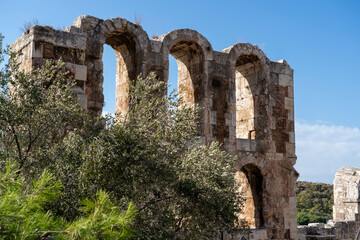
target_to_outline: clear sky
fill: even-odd
[[[149,36],[160,35],[175,29],[186,28],[197,30],[209,40],[215,50],[219,51],[239,42],[248,42],[258,45],[272,61],[285,59],[294,70],[296,135],[298,160],[296,166],[300,174],[300,180],[332,183],[335,172],[342,166],[351,166],[360,167],[360,32],[360,0],[337,1],[329,0],[306,0],[300,1],[278,0],[261,0],[247,1],[235,0],[209,1],[137,0],[105,0],[101,1],[89,0],[64,0],[60,1],[42,0],[3,0],[0,5],[2,9],[0,16],[0,31],[5,37],[5,43],[9,44],[15,41],[21,34],[21,28],[26,20],[38,19],[41,25],[51,25],[55,28],[70,26],[73,20],[80,15],[86,14],[105,19],[119,16],[133,22],[135,14],[142,19],[142,26]],[[115,55],[108,46],[104,53],[104,77],[105,111],[114,113],[115,93]],[[176,82],[176,63],[171,60],[170,79]]]

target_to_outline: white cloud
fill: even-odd
[[[312,124],[296,122],[296,153],[298,158],[295,167],[300,174],[299,180],[318,182],[332,183],[336,172],[340,167],[347,166],[360,167],[360,129],[342,126],[328,125],[324,124],[324,123]]]

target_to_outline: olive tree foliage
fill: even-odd
[[[220,145],[215,142],[209,145],[200,144],[198,134],[199,125],[198,118],[199,109],[187,105],[175,95],[166,96],[166,83],[158,80],[154,74],[150,74],[147,78],[138,77],[138,79],[129,82],[129,110],[126,115],[118,118],[108,131],[101,134],[95,139],[83,153],[83,163],[81,170],[86,188],[96,190],[101,188],[114,194],[121,204],[133,200],[140,212],[135,223],[135,236],[142,239],[208,239],[213,237],[217,231],[227,230],[233,228],[237,218],[235,214],[241,205],[242,199],[235,194],[236,184],[234,180],[234,157],[222,151]]]
[[[42,153],[63,140],[70,131],[74,131],[79,133],[85,129],[88,124],[89,118],[85,112],[78,104],[74,104],[74,94],[72,90],[75,82],[67,77],[65,72],[62,68],[64,64],[61,60],[56,62],[48,61],[42,66],[32,71],[19,71],[18,55],[10,53],[9,61],[1,71],[0,92],[0,129],[1,133],[0,152],[4,157],[14,157],[19,164],[19,168],[24,169],[22,173],[28,173],[34,171],[39,168],[39,157]]]
[[[61,61],[53,62],[30,72],[20,72],[15,55],[0,73],[0,133],[0,166],[5,166],[5,159],[11,159],[18,164],[18,177],[22,177],[27,188],[31,188],[32,181],[40,176],[45,169],[54,174],[54,181],[60,182],[62,186],[57,197],[43,204],[44,211],[72,222],[79,220],[86,223],[89,216],[104,216],[102,209],[112,211],[113,207],[99,209],[100,215],[87,211],[79,202],[83,199],[92,199],[96,196],[106,198],[120,209],[136,208],[138,213],[128,212],[132,217],[118,228],[122,231],[128,227],[134,231],[133,239],[211,239],[217,232],[232,229],[238,220],[236,214],[240,210],[243,200],[236,192],[237,187],[234,178],[234,169],[235,157],[225,153],[217,142],[203,145],[199,136],[199,108],[185,104],[180,98],[173,94],[167,97],[167,84],[158,80],[154,74],[129,81],[129,110],[126,115],[104,118],[89,116],[74,100],[72,89],[74,82],[68,79],[62,68]],[[74,234],[93,234],[80,225],[74,225]],[[96,230],[99,222],[95,221],[92,226]],[[91,205],[95,209],[98,204]]]
[[[122,211],[110,198],[109,194],[99,189],[91,198],[87,198],[80,202],[82,196],[78,195],[72,207],[78,209],[79,215],[68,221],[51,210],[51,206],[66,192],[58,178],[54,174],[58,173],[60,169],[50,158],[46,158],[48,151],[55,147],[64,145],[64,140],[69,133],[81,136],[89,136],[90,128],[96,133],[98,125],[97,121],[90,118],[80,106],[76,104],[72,89],[74,82],[67,78],[61,61],[55,62],[48,62],[40,68],[29,72],[20,71],[17,59],[18,55],[2,49],[2,36],[0,35],[0,97],[0,239],[47,239],[55,237],[59,239],[128,239],[133,235],[130,226],[137,212],[133,204],[128,204],[126,211]],[[8,64],[2,65],[6,54],[10,54]]]

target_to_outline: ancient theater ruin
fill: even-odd
[[[31,69],[42,64],[48,59],[64,59],[67,68],[73,75],[77,82],[77,86],[74,90],[77,94],[80,104],[92,114],[101,115],[104,102],[103,87],[103,54],[104,44],[110,45],[115,52],[117,64],[116,77],[116,112],[126,113],[128,106],[128,92],[127,78],[133,79],[140,74],[144,76],[154,71],[161,81],[167,81],[169,74],[169,54],[176,59],[178,67],[178,91],[189,104],[199,104],[202,108],[201,139],[204,144],[216,140],[222,143],[226,151],[238,157],[236,168],[237,172],[236,179],[242,183],[240,190],[247,199],[243,211],[238,217],[247,220],[252,229],[252,239],[297,239],[295,183],[298,175],[294,167],[296,161],[295,150],[294,117],[293,72],[285,60],[271,62],[257,46],[247,43],[238,43],[221,51],[215,51],[208,40],[196,31],[188,29],[175,30],[151,40],[141,26],[120,18],[116,18],[104,20],[85,15],[77,18],[72,25],[63,31],[43,26],[33,26],[12,45],[12,49],[23,53],[21,57],[22,69]]]

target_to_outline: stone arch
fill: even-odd
[[[189,104],[199,104],[204,98],[203,84],[204,72],[204,57],[203,52],[199,45],[191,41],[180,41],[171,47],[170,53],[176,60],[178,68],[178,92],[185,102]]]
[[[189,29],[182,29],[180,30],[175,30],[164,35],[158,38],[162,42],[161,51],[164,58],[163,60],[165,64],[165,81],[168,81],[169,71],[169,54],[171,54],[176,60],[178,67],[178,92],[185,102],[186,103],[191,105],[198,104],[202,107],[206,107],[206,97],[207,89],[206,89],[208,77],[208,61],[212,59],[212,49],[211,45],[207,40],[207,39],[197,32]],[[201,132],[204,132],[204,124],[201,128]]]
[[[264,139],[264,127],[266,123],[266,117],[267,115],[264,101],[266,101],[265,97],[266,81],[265,71],[267,59],[264,53],[256,46],[249,44],[239,43],[229,48],[222,51],[229,54],[228,64],[231,66],[233,74],[230,82],[234,84],[235,98],[235,109],[236,127],[235,134],[236,138],[251,139]]]
[[[125,19],[119,18],[111,18],[113,19],[101,20],[94,30],[95,35],[99,38],[100,43],[104,44],[109,35],[114,32],[126,32],[132,35],[139,51],[147,51],[150,46],[150,40],[146,32],[143,30],[141,26],[130,22]]]
[[[263,194],[264,178],[262,173],[260,169],[254,164],[247,164],[240,169],[236,174],[236,179],[240,185],[238,192],[246,199],[243,206],[242,211],[239,215],[239,220],[245,220],[249,224],[250,228],[255,228],[257,229],[266,227],[265,226],[264,212],[263,205]]]
[[[186,102],[192,104],[203,104],[205,89],[204,89],[207,78],[207,67],[206,60],[212,59],[212,47],[205,37],[193,30],[187,29],[182,29],[178,30],[175,30],[161,36],[159,39],[162,43],[161,51],[163,55],[166,68],[166,81],[168,80],[169,54],[171,54],[176,59],[178,67],[178,89],[179,95],[183,97]]]
[[[228,62],[229,66],[234,66],[239,56],[244,55],[254,55],[258,57],[260,61],[264,66],[268,60],[268,59],[264,53],[258,46],[250,44],[251,43],[238,43],[236,44],[221,51],[221,52],[226,53],[228,53]]]
[[[104,43],[112,47],[115,53],[117,62],[116,73],[116,107],[115,112],[120,115],[124,116],[128,110],[128,94],[129,88],[128,83],[128,79],[134,80],[142,71],[142,64],[141,55],[148,50],[149,44],[149,39],[145,31],[139,26],[120,18],[116,18],[112,19],[109,19],[102,22],[98,25],[100,39],[105,40]]]
[[[128,83],[128,79],[135,80],[139,72],[137,61],[137,49],[138,49],[136,41],[133,35],[126,31],[120,31],[114,30],[109,33],[106,38],[105,43],[112,47],[115,53],[116,57],[116,97],[115,112],[122,115],[126,114],[128,110],[128,94],[129,88]]]
[[[121,18],[115,18],[104,20],[99,19],[89,16],[84,16],[79,20],[75,20],[79,28],[86,32],[88,36],[87,55],[87,65],[91,67],[97,66],[97,69],[88,69],[88,72],[92,73],[87,82],[88,107],[89,111],[95,112],[99,115],[102,110],[104,97],[102,92],[103,76],[103,69],[102,58],[104,43],[112,47],[116,56],[116,107],[115,112],[124,115],[128,110],[128,79],[135,79],[139,74],[143,73],[145,68],[144,63],[144,57],[148,51],[150,46],[150,41],[146,32],[140,26]],[[98,97],[95,100],[92,93],[96,93]],[[90,104],[93,100],[96,104]]]
[[[163,53],[164,59],[165,61],[170,53],[170,51],[174,45],[182,41],[193,42],[197,44],[201,48],[204,55],[204,61],[212,60],[213,58],[213,50],[211,45],[209,41],[202,35],[196,31],[195,30],[187,29],[177,29],[179,30],[174,30],[163,35],[158,38],[159,39],[157,40],[162,42],[161,51]]]

